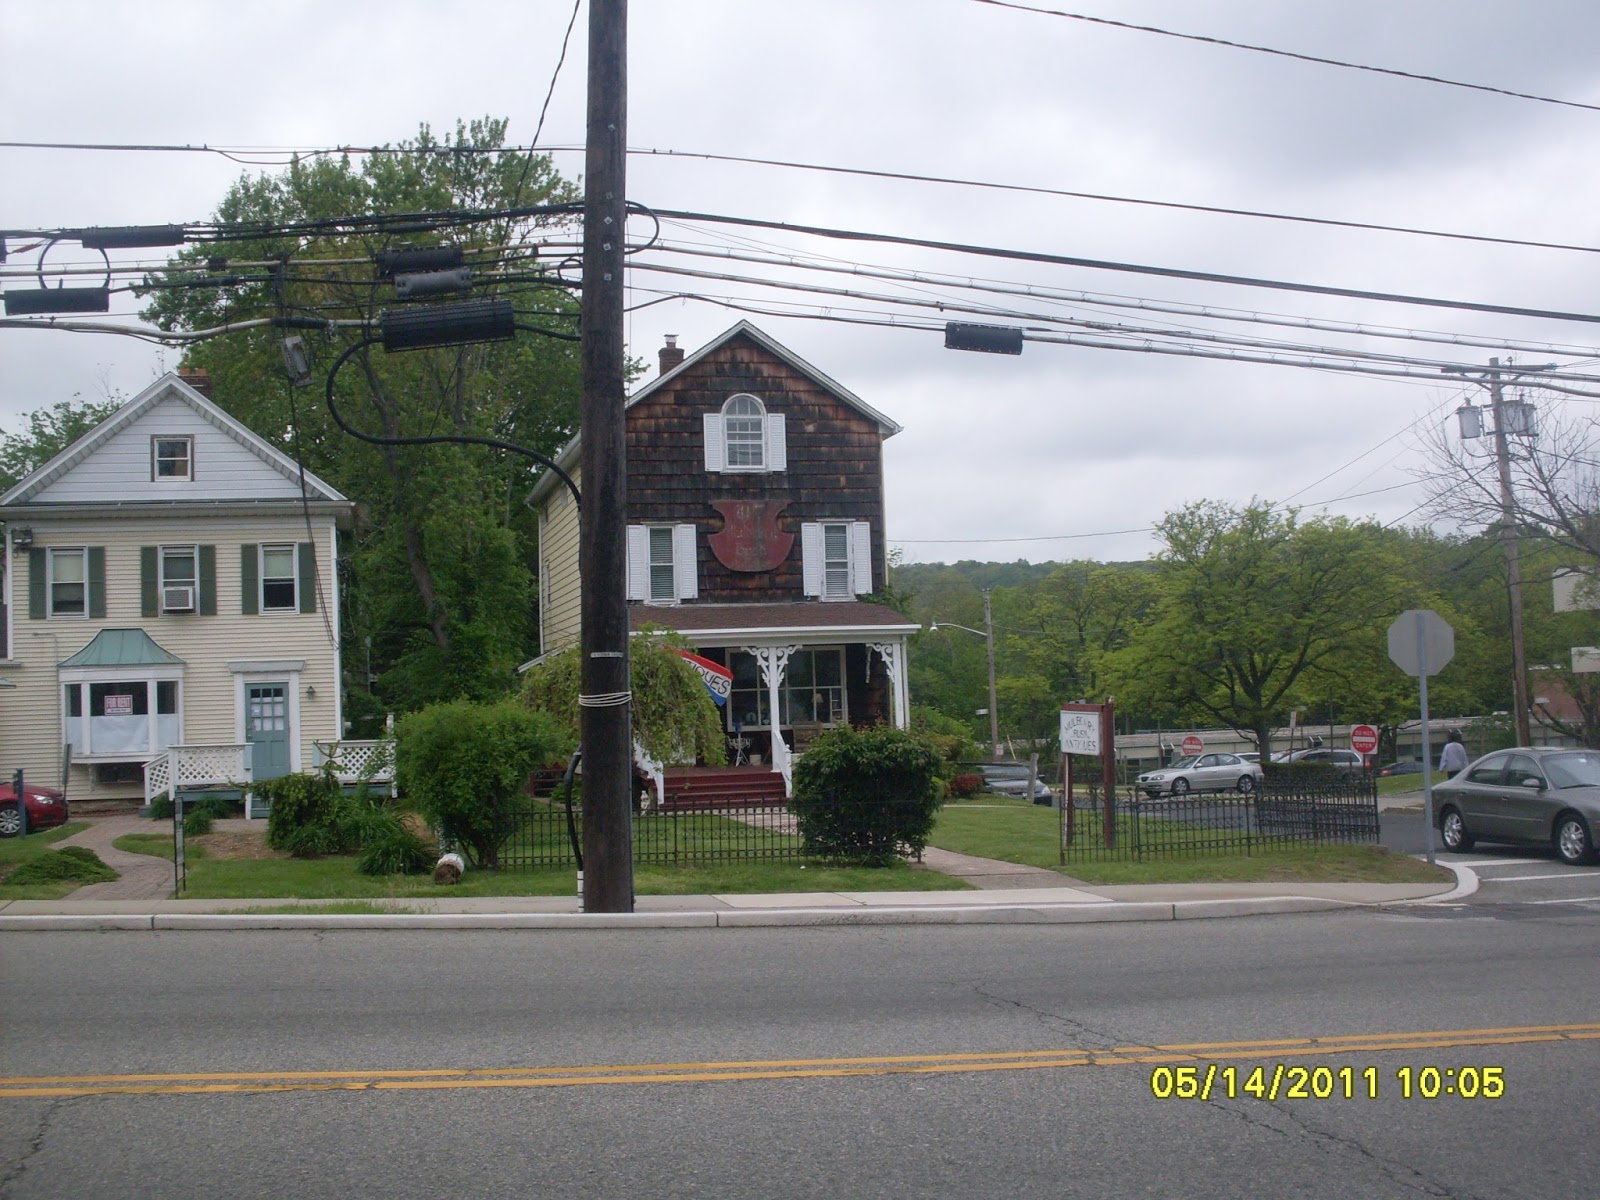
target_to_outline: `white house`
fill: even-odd
[[[216,776],[261,779],[316,765],[316,742],[338,741],[342,727],[336,532],[352,524],[354,504],[224,412],[197,389],[205,377],[168,374],[0,497],[8,557],[0,682],[15,685],[0,706],[0,771],[22,768],[34,783],[66,785],[70,800],[144,797],[146,763],[166,759],[174,746],[210,750]]]

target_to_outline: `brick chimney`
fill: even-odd
[[[178,373],[185,383],[189,385],[207,399],[214,399],[211,379],[207,370],[198,368],[184,368],[180,367]]]
[[[664,375],[682,363],[686,357],[685,351],[677,346],[677,335],[670,334],[665,336],[666,344],[659,352],[660,373]]]

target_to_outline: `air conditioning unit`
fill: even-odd
[[[191,586],[164,587],[162,607],[165,612],[193,612],[195,608],[195,588]]]

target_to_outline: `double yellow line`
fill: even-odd
[[[137,1095],[211,1094],[310,1091],[479,1089],[808,1079],[901,1074],[938,1074],[1143,1064],[1150,1065],[1211,1061],[1368,1054],[1571,1041],[1600,1040],[1600,1023],[1590,1023],[1122,1047],[1102,1050],[1071,1048],[1007,1052],[577,1066],[386,1070],[172,1073],[0,1077],[0,1099],[53,1098],[116,1094]]]

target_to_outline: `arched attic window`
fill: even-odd
[[[783,414],[769,412],[759,397],[748,393],[739,393],[730,397],[719,412],[704,414],[705,460],[707,472],[739,472],[762,473],[786,470],[786,441]]]

